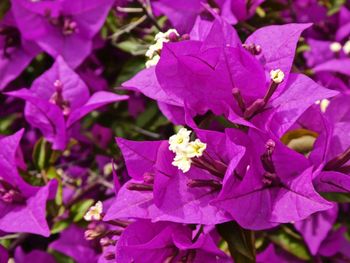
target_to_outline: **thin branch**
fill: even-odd
[[[111,183],[103,179],[100,179],[98,182],[102,185],[106,187],[106,188],[113,189],[114,189],[114,184]]]
[[[130,32],[142,23],[147,19],[147,15],[144,15],[137,20],[136,21],[131,23],[127,25],[122,27],[120,30],[109,37],[113,42],[116,42],[121,35],[125,33],[129,33]]]
[[[124,13],[139,13],[143,12],[143,9],[141,8],[129,8],[117,6],[117,11]]]
[[[141,6],[141,7],[143,10],[145,14],[151,21],[154,26],[160,31],[162,31],[162,29],[153,15],[151,10],[151,6],[150,1],[147,1],[147,6],[144,4],[142,0],[138,0],[138,2]]]
[[[0,240],[13,239],[15,239],[19,237],[21,235],[19,234],[10,234],[8,235],[7,235],[0,237]]]
[[[18,238],[12,242],[8,249],[10,255],[13,255],[14,251],[15,251],[16,247],[23,243],[30,235],[29,233],[23,233],[21,234],[20,234]]]
[[[154,139],[159,139],[161,136],[159,134],[148,131],[137,126],[135,126],[133,127],[135,131],[141,134]]]

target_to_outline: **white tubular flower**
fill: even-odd
[[[349,55],[350,53],[350,40],[349,40],[344,44],[343,49],[344,53],[347,55]]]
[[[157,55],[155,56],[151,59],[147,61],[145,65],[146,65],[146,68],[149,68],[153,66],[157,65],[158,61],[159,63],[160,57],[161,56]]]
[[[175,153],[182,152],[185,150],[189,142],[190,138],[191,131],[190,131],[185,128],[181,128],[178,133],[174,135],[169,138],[169,150],[170,150]]]
[[[191,164],[192,163],[191,159],[186,156],[187,155],[177,154],[174,159],[172,163],[173,166],[177,167],[184,173],[188,172],[190,170]]]
[[[331,43],[329,47],[332,52],[336,53],[341,51],[342,47],[342,45],[338,42],[334,42],[332,43]]]
[[[179,168],[183,173],[189,172],[191,166],[192,160],[191,158],[197,157],[201,157],[207,146],[207,144],[200,141],[200,139],[196,139],[195,141],[190,142],[190,137],[191,131],[184,128],[181,128],[178,133],[174,135],[169,138],[169,150],[176,154],[173,160],[172,165]]]
[[[285,76],[283,71],[279,69],[275,69],[277,70],[271,70],[270,72],[270,76],[272,81],[277,84],[281,83],[284,79]]]
[[[150,59],[154,56],[157,51],[155,48],[155,45],[151,45],[151,47],[150,45],[147,51],[146,50],[145,56],[149,58]]]
[[[87,213],[85,214],[84,219],[87,221],[97,220],[97,221],[102,219],[102,216],[101,216],[103,209],[103,205],[101,201],[98,201],[94,206],[90,207]]]
[[[155,39],[157,41],[163,39],[163,40],[167,40],[166,42],[170,41],[169,40],[169,37],[171,33],[173,33],[177,36],[180,36],[176,29],[169,29],[168,31],[164,32],[160,32],[156,34]]]
[[[104,175],[109,175],[113,173],[113,165],[112,163],[108,163],[103,167],[103,171]]]
[[[156,34],[154,38],[155,41],[157,41],[161,39],[166,39],[166,33],[162,32],[160,32]]]
[[[331,102],[327,99],[323,99],[322,101],[321,99],[320,107],[322,112],[326,112],[327,109],[330,103]]]
[[[327,99],[321,99],[323,100],[319,100],[314,103],[321,106],[320,107],[320,108],[323,113],[326,112],[327,109],[330,103],[331,102]]]
[[[159,61],[160,57],[159,54],[163,47],[163,44],[169,42],[170,40],[169,38],[172,33],[177,34],[175,35],[179,36],[178,32],[174,29],[169,29],[166,33],[160,32],[155,36],[155,44],[151,45],[148,49],[145,55],[148,59],[146,63],[146,68],[149,68],[156,65]]]
[[[194,157],[199,157],[203,155],[203,153],[207,146],[207,144],[202,142],[198,139],[197,139],[194,141],[189,143],[188,148],[187,146],[186,151],[187,157],[193,158]]]
[[[146,55],[146,57],[152,58],[153,56],[158,55],[158,53],[163,47],[163,43],[167,41],[162,40],[157,41],[155,44],[154,44],[150,46],[145,55]]]

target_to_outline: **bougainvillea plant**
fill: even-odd
[[[0,8],[0,263],[96,263],[213,263],[350,262],[350,0],[110,0],[2,0]]]

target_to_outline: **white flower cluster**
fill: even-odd
[[[88,211],[85,215],[84,218],[86,221],[90,221],[94,220],[98,221],[102,219],[102,217],[101,215],[103,211],[103,205],[101,201],[98,201],[94,206],[90,207]]]
[[[332,52],[337,53],[341,51],[343,48],[343,52],[348,55],[350,54],[350,40],[348,40],[343,46],[338,42],[332,42],[329,47]]]
[[[202,156],[204,151],[207,147],[206,143],[201,142],[199,139],[190,142],[190,137],[191,131],[184,128],[181,128],[178,133],[174,135],[169,138],[169,149],[176,154],[172,163],[172,165],[176,166],[184,173],[188,172],[190,169],[192,161],[192,158]]]
[[[169,29],[167,32],[163,33],[164,32],[159,32],[155,37],[155,41],[156,43],[150,46],[145,55],[148,59],[148,61],[146,63],[146,68],[148,68],[157,64],[160,58],[160,56],[159,54],[163,46],[163,42],[164,43],[171,41],[169,39],[170,34],[174,33],[177,36],[179,36],[178,32],[174,29]]]

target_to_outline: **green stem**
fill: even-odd
[[[253,231],[244,229],[240,227],[237,223],[232,221],[232,222],[223,223],[216,226],[219,233],[222,237],[227,243],[232,258],[233,258],[235,263],[256,263],[255,239]]]

